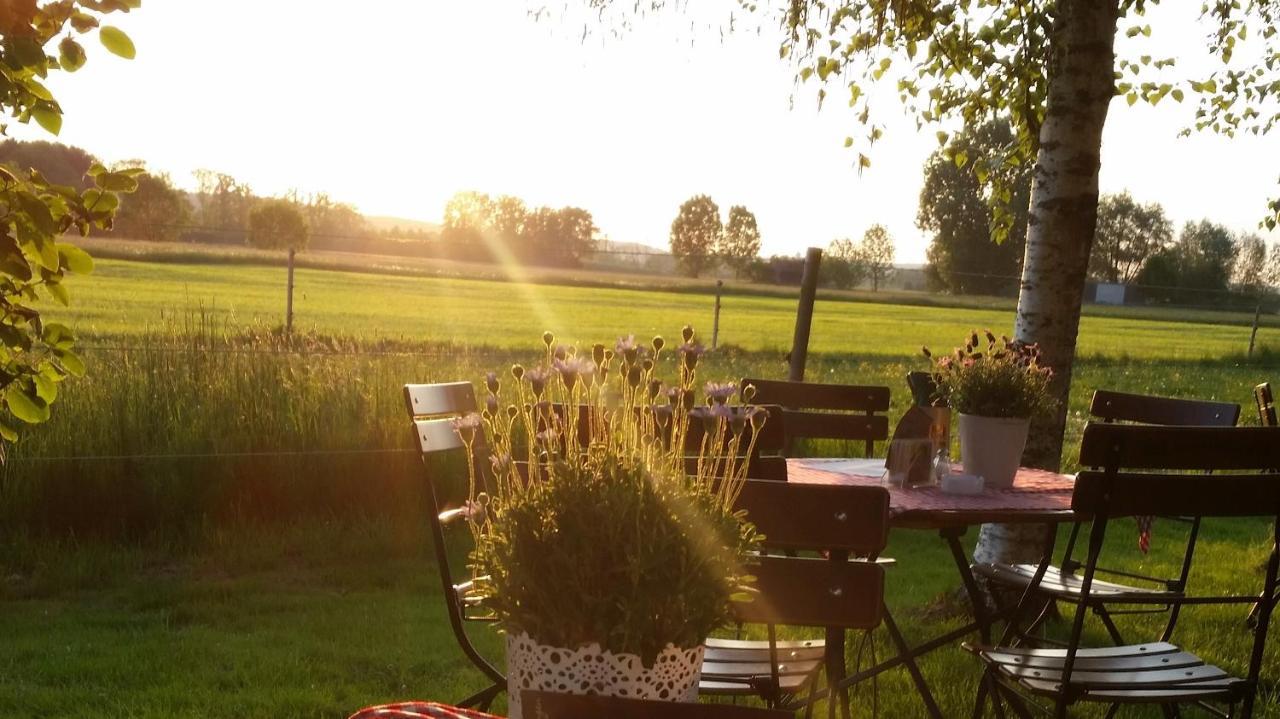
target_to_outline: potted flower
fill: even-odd
[[[475,539],[472,588],[467,598],[489,609],[506,635],[509,714],[521,717],[520,691],[530,689],[682,701],[695,700],[706,636],[731,621],[731,603],[749,597],[749,580],[742,565],[761,539],[733,504],[747,474],[746,461],[766,413],[734,402],[723,384],[708,384],[706,405],[691,408],[701,350],[688,326],[681,346],[664,354],[665,342],[658,336],[646,348],[630,337],[580,353],[545,334],[546,355],[532,367],[514,366],[507,382],[489,374],[484,412],[458,420],[456,429],[472,452],[468,522]],[[673,364],[676,380],[668,386],[658,375]],[[693,460],[684,449],[691,443],[702,449]]]
[[[1041,366],[1039,346],[1011,341],[1006,337],[997,338],[989,331],[985,331],[986,345],[981,347],[977,331],[971,334],[963,348],[957,348],[952,355],[933,357],[926,347],[924,354],[932,359],[938,398],[959,415],[959,428],[961,459],[966,473],[983,477],[987,487],[1007,487],[1012,485],[1024,450],[1031,418],[1052,408],[1053,401],[1049,393],[1050,368]]]

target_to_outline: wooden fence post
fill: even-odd
[[[792,348],[789,357],[789,381],[803,382],[820,264],[822,255],[821,249],[811,247],[807,250],[803,272]]]
[[[293,321],[293,301],[294,279],[294,267],[295,249],[291,247],[288,251],[288,263],[286,317],[286,334],[291,334]]]
[[[1261,295],[1260,293],[1255,310],[1248,352],[1248,357],[1252,357],[1255,346],[1256,338],[1259,328],[1261,307],[1262,302]]]
[[[721,307],[721,295],[723,284],[723,280],[717,280],[716,285],[713,326],[712,345],[713,350],[717,348]]]

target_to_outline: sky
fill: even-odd
[[[57,73],[49,83],[66,113],[60,140],[84,148],[108,161],[141,158],[185,188],[193,188],[192,170],[206,167],[231,174],[261,195],[324,192],[367,213],[439,222],[446,200],[459,189],[520,196],[531,205],[586,207],[608,239],[664,247],[679,204],[694,194],[709,194],[723,209],[742,204],[757,214],[765,254],[796,254],[839,237],[859,238],[870,224],[884,223],[896,240],[898,263],[922,263],[928,240],[915,226],[924,160],[937,148],[936,125],[919,130],[888,93],[876,103],[887,132],[869,151],[873,166],[859,174],[843,139],[862,132],[843,101],[818,107],[812,83],[797,86],[793,67],[778,59],[778,28],[757,21],[737,23],[735,32],[723,33],[734,0],[698,0],[697,8],[646,17],[625,33],[584,32],[579,0],[555,5],[558,15],[535,20],[529,14],[539,0],[361,0],[147,0],[141,10],[111,18],[138,46],[137,59],[125,62],[90,44],[90,63],[76,74]],[[1129,106],[1116,99],[1104,133],[1101,190],[1129,190],[1140,201],[1159,201],[1175,224],[1207,217],[1237,230],[1256,232],[1268,197],[1280,196],[1280,136],[1228,139],[1207,134],[1179,139],[1177,131],[1191,121],[1194,102]],[[1154,37],[1122,41],[1121,51],[1179,58],[1175,77],[1197,76],[1211,68],[1194,3],[1176,1],[1147,13]],[[51,139],[39,128],[11,125],[10,134],[20,139]]]

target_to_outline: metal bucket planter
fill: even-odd
[[[680,649],[669,644],[659,655],[651,667],[645,667],[639,656],[632,654],[614,654],[593,643],[577,649],[569,649],[544,645],[524,634],[507,636],[508,715],[513,719],[522,719],[520,691],[530,689],[583,695],[589,694],[640,699],[692,702],[697,699],[704,648]]]

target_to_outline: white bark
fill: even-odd
[[[1054,470],[1060,466],[1068,398],[1087,267],[1096,224],[1101,138],[1107,110],[1114,93],[1114,44],[1119,0],[1059,0],[1050,39],[1046,115],[1042,125],[1028,217],[1028,232],[1015,331],[1017,340],[1040,344],[1044,361],[1055,371],[1052,387],[1059,404],[1054,416],[1034,422],[1024,462]],[[983,526],[974,558],[980,561],[1023,561],[1037,558],[1046,535],[1043,527],[1033,525],[1001,527]]]

